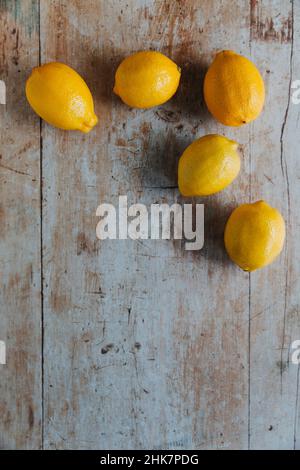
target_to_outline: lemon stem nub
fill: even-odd
[[[98,120],[97,116],[95,114],[90,120],[89,122],[83,122],[79,130],[85,133],[91,132],[89,131],[97,124]]]

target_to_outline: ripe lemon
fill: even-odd
[[[29,102],[34,111],[44,120],[56,127],[67,130],[79,130],[85,133],[89,132],[97,123],[98,119],[94,112],[94,107],[92,95],[86,83],[77,72],[70,67],[62,63],[56,62],[53,62],[34,68],[26,83],[26,95]]]
[[[253,271],[269,264],[278,256],[283,247],[285,236],[285,223],[279,211],[272,207],[262,200],[251,204],[244,204],[235,209],[230,216],[226,224],[224,238],[226,250],[233,262],[246,271]]]
[[[148,108],[156,106],[166,102],[174,95],[178,87],[180,79],[180,68],[170,59],[161,53],[153,51],[142,51],[129,56],[122,61],[117,70],[115,76],[115,83],[113,91],[129,106],[139,108]]]
[[[205,101],[209,110],[216,120],[227,126],[240,126],[256,119],[261,112],[264,104],[265,96],[264,82],[256,66],[248,59],[231,51],[226,50],[217,54],[206,74],[204,82],[204,95]]]
[[[235,179],[239,172],[240,168],[240,160],[237,143],[219,135],[207,135],[190,144],[182,155],[179,161],[178,174],[178,184],[181,194],[185,196],[205,196],[213,194],[224,189]]]

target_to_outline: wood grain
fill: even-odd
[[[251,276],[250,285],[251,296],[250,300],[251,330],[250,359],[251,373],[250,377],[251,395],[250,411],[251,448],[288,449],[299,448],[299,441],[297,437],[299,411],[296,405],[299,394],[299,368],[290,362],[292,342],[300,336],[299,295],[299,246],[296,233],[299,226],[299,166],[296,149],[299,145],[298,118],[299,108],[291,102],[291,84],[299,75],[299,25],[300,11],[298,2],[265,2],[260,8],[260,22],[262,30],[271,26],[271,18],[278,29],[277,34],[256,36],[251,41],[252,56],[261,68],[268,70],[266,77],[267,91],[267,100],[264,112],[264,126],[258,122],[253,124],[251,132],[251,199],[256,200],[264,198],[269,201],[283,213],[287,226],[287,239],[284,252],[275,264]]]
[[[0,272],[1,285],[0,298],[0,338],[6,342],[7,356],[7,364],[0,367],[0,448],[38,448],[42,445],[41,436],[41,382],[41,308],[40,235],[40,141],[39,122],[27,105],[24,93],[24,83],[33,66],[38,65],[39,49],[38,24],[38,2],[27,0],[20,2],[0,1],[0,35],[1,39],[0,68],[1,78],[6,83],[7,93],[7,104],[0,106],[1,121],[0,132],[1,145],[0,150]]]
[[[299,307],[299,183],[299,164],[296,152],[299,145],[299,109],[290,98],[290,84],[300,76],[300,7],[296,1],[244,0],[230,1],[94,0],[46,0],[24,2],[0,2],[4,37],[0,64],[9,80],[8,100],[1,129],[1,257],[3,283],[1,295],[1,334],[9,338],[10,364],[1,367],[1,401],[0,446],[16,448],[43,447],[47,449],[294,449],[299,447],[299,368],[290,362],[292,341],[300,338]],[[177,164],[181,152],[194,139],[208,133],[222,133],[242,145],[242,169],[238,179],[221,194],[193,201],[205,203],[205,246],[201,252],[186,252],[179,241],[96,240],[96,207],[103,202],[117,204],[119,195],[128,195],[129,203],[189,202],[180,197],[177,187]],[[38,62],[39,55],[42,63],[57,60],[71,65],[85,78],[94,95],[99,124],[89,135],[63,132],[39,121],[25,103],[23,88],[28,70]],[[237,129],[223,127],[211,118],[202,100],[203,76],[216,51],[227,48],[250,57],[259,67],[266,82],[267,100],[263,114],[254,124]],[[286,249],[273,265],[250,275],[239,270],[227,258],[223,244],[223,228],[230,211],[240,203],[264,198],[283,212],[288,227]],[[112,92],[114,73],[119,62],[129,53],[143,49],[161,50],[182,67],[181,86],[175,97],[163,106],[148,110],[129,109]],[[41,265],[44,284],[40,290]]]

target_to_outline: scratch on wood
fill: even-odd
[[[284,146],[283,142],[286,125],[290,107],[290,101],[291,87],[293,72],[293,63],[294,41],[294,4],[292,0],[292,12],[291,10],[292,25],[290,57],[289,70],[288,95],[287,100],[287,104],[281,129],[280,138],[280,156],[281,168],[283,176],[285,176],[287,196],[287,219],[288,227],[290,224],[290,196],[289,177],[287,163],[284,152]],[[289,268],[288,264],[289,260],[288,245],[286,242],[285,251],[286,266],[285,287],[285,294],[284,307],[283,322],[281,358],[281,364],[283,364],[283,353],[285,341],[286,318],[287,308],[287,302],[289,274]],[[283,368],[281,368],[281,390],[282,388],[282,380]]]
[[[34,411],[32,406],[30,405],[29,404],[28,413],[28,420],[29,428],[31,429],[33,427],[34,423]]]
[[[9,166],[5,165],[1,163],[0,162],[0,167],[9,171],[13,172],[17,174],[28,176],[33,176],[28,173],[24,172],[20,170],[15,169]]]

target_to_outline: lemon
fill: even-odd
[[[240,168],[240,160],[237,143],[219,135],[206,135],[190,144],[182,155],[179,161],[178,174],[178,184],[181,194],[185,196],[205,196],[213,194],[224,189],[235,179],[239,172]]]
[[[113,91],[130,107],[143,108],[148,108],[163,104],[171,98],[175,93],[178,87],[180,79],[180,68],[170,59],[161,53],[154,51],[142,51],[131,55],[123,60],[117,69],[115,76],[115,83]]]
[[[279,211],[269,205],[265,202],[261,200],[251,204],[244,204],[235,209],[230,216],[226,224],[224,238],[226,250],[233,262],[246,271],[253,271],[269,264],[279,255],[283,247],[285,236],[285,223]]]
[[[38,67],[34,68],[26,83],[26,95],[29,102],[34,111],[43,119],[54,126],[62,129],[71,130],[79,130],[85,133],[89,132],[97,123],[98,119],[94,112],[94,107],[92,95],[86,83],[77,72],[70,67],[62,63],[56,62],[52,62]]]
[[[257,118],[261,112],[264,104],[265,96],[264,82],[260,73],[254,64],[246,58],[231,51],[226,50],[217,54],[213,62],[207,71],[204,82],[204,95],[205,101],[209,110],[216,120],[227,126],[240,126],[250,122]]]

